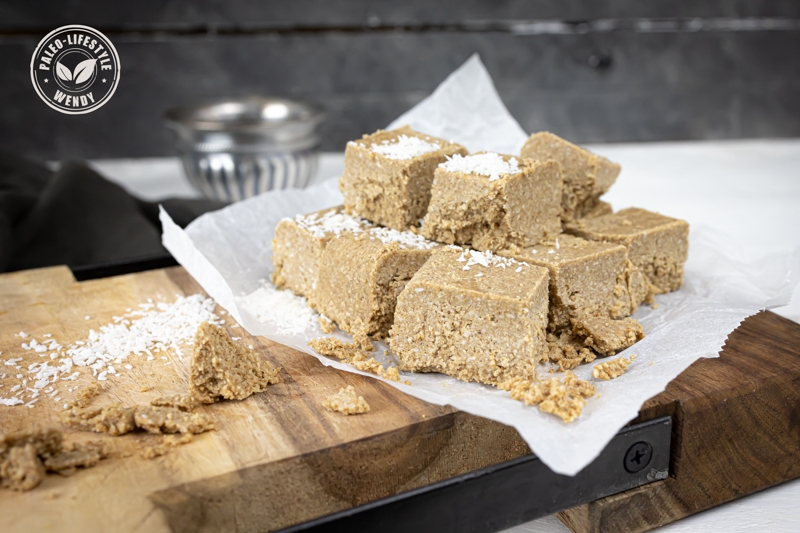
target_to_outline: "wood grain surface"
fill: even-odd
[[[674,417],[669,479],[615,495],[559,513],[559,518],[575,533],[642,532],[800,476],[800,325],[769,312],[764,312],[749,318],[731,334],[719,358],[699,360],[668,385],[665,391],[645,403],[637,420],[645,420],[666,415]]]
[[[34,408],[0,407],[0,429],[7,431],[43,426],[61,427],[68,440],[105,440],[114,450],[111,458],[67,478],[51,475],[37,488],[24,494],[0,489],[0,531],[271,531],[529,453],[527,446],[512,428],[444,407],[427,404],[372,379],[327,368],[313,358],[261,338],[250,337],[227,319],[230,332],[256,347],[265,358],[282,367],[282,382],[246,400],[201,407],[216,419],[219,428],[159,458],[147,460],[138,456],[144,446],[157,443],[159,437],[138,433],[115,437],[71,431],[59,423],[61,404],[72,397],[63,391],[60,403],[42,395]],[[671,414],[674,424],[670,478],[560,513],[560,518],[575,532],[643,531],[800,475],[800,326],[767,312],[749,319],[731,336],[719,359],[699,360],[642,408],[638,421]],[[21,349],[16,332],[23,331],[38,339],[47,332],[64,345],[86,338],[90,328],[96,329],[149,298],[166,301],[203,291],[181,267],[78,283],[65,266],[0,275],[0,350],[3,358],[24,357],[23,365],[39,360],[38,354]],[[168,354],[169,361],[127,358],[133,369],[108,382],[99,402],[146,403],[155,398],[185,390],[188,359]],[[369,414],[347,417],[322,409],[321,399],[351,384],[371,405]],[[90,383],[88,374],[70,387]]]
[[[63,402],[72,399],[63,382],[60,403],[43,395],[34,407],[0,407],[0,428],[6,432],[46,425],[62,428],[68,440],[105,440],[113,449],[112,458],[68,478],[50,474],[38,488],[24,494],[0,489],[0,532],[62,531],[270,531],[529,453],[527,446],[512,428],[446,408],[425,403],[372,379],[324,367],[312,357],[260,338],[250,337],[239,327],[230,332],[256,347],[265,358],[282,367],[282,382],[244,401],[201,407],[217,421],[218,430],[207,433],[159,458],[147,461],[138,455],[144,446],[159,443],[159,437],[138,433],[117,437],[71,431],[58,422]],[[0,275],[0,349],[3,358],[24,357],[23,366],[41,361],[36,353],[21,349],[22,339],[13,335],[23,330],[39,341],[48,332],[63,345],[86,338],[90,328],[96,329],[150,298],[172,302],[177,294],[195,294],[203,291],[181,267],[77,283],[66,266]],[[160,396],[186,391],[188,360],[168,353],[169,363],[130,356],[126,362],[134,366],[117,378],[103,383],[106,389],[96,402],[146,403]],[[370,413],[348,417],[323,409],[322,399],[351,384],[371,405]],[[87,373],[69,387],[82,386],[92,381]]]

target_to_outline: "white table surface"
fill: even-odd
[[[782,140],[751,140],[593,145],[591,149],[621,164],[624,171],[605,198],[616,210],[631,206],[642,207],[686,220],[692,225],[709,226],[737,245],[745,253],[764,254],[772,252],[789,252],[800,245],[800,139]],[[757,530],[774,533],[795,533],[800,531],[800,478],[695,515],[658,529],[662,533],[743,533]],[[151,200],[168,197],[198,197],[183,174],[179,160],[175,158],[99,160],[90,163],[102,174],[140,197]],[[568,529],[554,517],[550,516],[511,528],[504,533],[568,533]],[[327,153],[321,155],[319,171],[314,182],[340,175],[343,168],[343,154]],[[774,311],[800,324],[800,287],[789,305]]]

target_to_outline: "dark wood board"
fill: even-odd
[[[669,385],[665,391],[644,404],[637,420],[644,420],[665,415],[673,416],[672,457],[668,479],[612,496],[562,512],[558,516],[575,533],[642,532],[800,476],[800,325],[769,312],[763,312],[748,319],[731,334],[719,358],[698,360]]]
[[[68,479],[50,475],[39,488],[25,494],[0,491],[0,531],[54,530],[81,531],[261,531],[279,529],[531,453],[514,429],[445,407],[432,406],[374,380],[329,369],[303,354],[260,338],[248,338],[266,358],[282,367],[283,382],[243,402],[228,402],[203,408],[218,418],[220,428],[152,462],[138,457],[138,450],[157,438],[139,434],[107,439],[115,449],[114,457]],[[800,475],[800,325],[766,312],[749,319],[732,334],[719,359],[699,360],[642,408],[638,421],[672,415],[674,424],[670,478],[560,513],[561,518],[576,532],[644,531]],[[64,266],[0,276],[0,347],[4,357],[21,352],[14,332],[58,334],[66,344],[85,337],[87,326],[96,327],[150,297],[200,293],[202,289],[179,267],[78,283]],[[173,357],[173,365],[159,370],[133,360],[134,369],[113,382],[118,389],[109,392],[120,401],[146,402],[157,396],[181,391],[185,377],[173,370],[180,362]],[[35,409],[3,408],[0,419],[5,430],[58,423],[58,407],[43,399]],[[321,409],[321,399],[352,383],[374,408],[368,415],[345,417]],[[148,393],[138,393],[142,378],[153,386]],[[67,439],[96,438],[69,431]]]

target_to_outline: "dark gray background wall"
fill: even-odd
[[[480,53],[509,109],[527,131],[551,130],[577,142],[800,136],[800,1],[670,0],[488,1],[468,0],[343,1],[323,0],[240,1],[196,0],[113,2],[98,0],[28,0],[0,3],[0,147],[46,159],[157,156],[173,154],[171,139],[160,120],[164,110],[174,105],[230,95],[259,94],[314,99],[332,112],[324,127],[324,150],[342,150],[346,141],[383,126],[425,96],[474,52]],[[30,83],[29,62],[36,44],[48,31],[71,22],[90,25],[105,33],[115,44],[121,60],[121,81],[113,98],[104,107],[88,115],[66,116],[47,107],[36,95]]]

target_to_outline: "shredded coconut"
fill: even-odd
[[[9,406],[13,406],[22,404],[25,402],[23,402],[17,398],[0,398],[0,405]]]
[[[438,150],[442,147],[436,142],[429,142],[417,137],[402,134],[393,140],[385,140],[380,144],[373,143],[370,149],[374,152],[393,160],[406,160]]]
[[[344,232],[360,233],[367,227],[371,226],[371,223],[363,219],[346,214],[340,211],[331,210],[320,216],[316,213],[305,215],[297,215],[294,219],[298,226],[308,231],[314,236],[318,238],[323,238],[328,234],[338,235]]]
[[[153,353],[170,351],[182,358],[182,348],[192,344],[196,330],[202,322],[220,323],[214,312],[215,302],[198,294],[187,297],[179,297],[172,303],[165,302],[141,304],[139,309],[114,318],[112,323],[101,327],[99,331],[90,330],[86,341],[77,341],[65,349],[54,338],[40,343],[33,339],[28,343],[23,344],[23,349],[39,352],[41,346],[48,350],[56,350],[47,361],[29,364],[27,368],[28,379],[23,379],[23,373],[15,376],[23,382],[13,388],[12,392],[27,385],[29,379],[34,382],[32,388],[26,388],[18,393],[27,392],[30,401],[24,405],[32,408],[42,390],[52,399],[59,391],[55,382],[76,380],[81,372],[74,367],[85,367],[91,370],[94,377],[101,381],[119,375],[113,363],[129,370],[134,367],[121,363],[132,354],[140,356],[147,355],[147,360],[152,360]],[[22,403],[15,398],[9,399],[0,398],[0,405],[18,405]],[[4,364],[18,368],[22,358],[8,359]]]
[[[289,290],[278,290],[270,282],[262,281],[262,286],[254,292],[239,298],[240,303],[260,322],[268,322],[276,327],[279,333],[288,334],[303,333],[307,328],[317,326],[319,314],[309,307],[305,298],[295,295]]]
[[[512,157],[507,161],[497,153],[484,153],[480,154],[463,156],[456,153],[438,166],[449,172],[460,172],[488,176],[490,181],[494,181],[501,178],[504,175],[513,175],[520,172],[517,159]]]
[[[404,249],[408,247],[420,249],[431,249],[437,246],[437,243],[428,240],[417,234],[407,231],[402,232],[394,229],[380,227],[370,228],[369,233],[380,240],[386,245],[393,242],[400,244],[400,247]]]
[[[504,268],[514,265],[519,265],[515,272],[520,272],[522,269],[522,265],[529,266],[528,263],[516,261],[515,259],[494,255],[491,251],[482,252],[474,250],[463,250],[457,261],[467,263],[462,269],[469,270],[471,266],[478,265],[486,267],[492,266]]]

